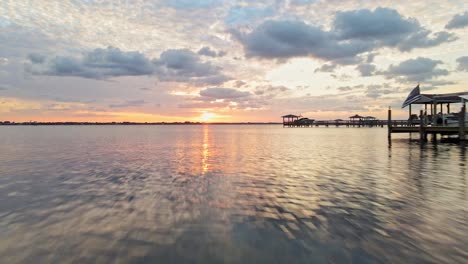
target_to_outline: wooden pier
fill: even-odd
[[[416,123],[411,121],[411,120],[404,122],[399,121],[397,122],[391,119],[392,113],[391,109],[388,110],[388,118],[387,122],[388,130],[388,138],[391,139],[391,133],[408,133],[410,134],[415,133],[420,135],[421,142],[427,141],[428,137],[428,133],[432,135],[434,139],[439,135],[445,136],[446,135],[453,135],[457,136],[459,141],[466,141],[466,135],[468,132],[468,128],[465,124],[466,107],[464,104],[459,114],[459,121],[457,126],[437,125],[430,124],[426,121],[428,120],[427,115],[423,110],[420,110],[420,115],[422,118]]]
[[[317,120],[306,118],[299,116],[290,114],[288,115],[282,116],[283,120],[283,127],[293,128],[296,127],[349,127],[382,127],[388,124],[385,120],[379,120],[373,117],[364,117],[357,115],[353,116],[348,120],[337,119],[333,120]]]

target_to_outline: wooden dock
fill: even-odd
[[[387,121],[383,120],[375,120],[371,122],[348,121],[323,120],[315,121],[315,120],[312,122],[283,122],[283,127],[287,127],[291,128],[300,127],[383,127],[387,125]]]
[[[423,117],[416,123],[411,121],[401,122],[396,122],[391,119],[392,115],[392,111],[390,108],[388,111],[388,118],[387,122],[388,132],[388,137],[390,140],[393,133],[410,133],[408,134],[416,133],[420,135],[421,142],[427,141],[428,133],[432,135],[434,139],[439,135],[454,135],[458,136],[459,141],[466,141],[466,135],[468,132],[468,128],[465,124],[465,119],[466,107],[464,104],[459,114],[458,126],[436,125],[426,123],[427,117],[426,111],[420,110],[420,117]]]

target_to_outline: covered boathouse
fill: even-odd
[[[468,92],[464,92],[440,94],[421,94],[419,84],[411,92],[403,103],[402,108],[408,107],[408,111],[409,117],[407,122],[400,122],[392,120],[392,116],[391,109],[388,110],[388,137],[391,138],[391,133],[419,133],[422,141],[427,140],[427,135],[432,134],[435,140],[437,135],[458,135],[458,140],[465,140],[468,124],[468,116],[466,112],[466,103],[468,100]],[[419,105],[425,105],[419,109],[419,114],[413,114],[412,110],[412,105]],[[460,110],[451,109],[452,104],[457,104],[461,105]]]

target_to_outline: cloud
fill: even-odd
[[[382,97],[384,95],[388,94],[397,93],[398,91],[398,89],[391,89],[389,85],[385,84],[381,85],[368,85],[366,88],[366,89],[365,93],[367,97],[375,99]]]
[[[356,85],[354,86],[345,86],[337,87],[337,90],[341,92],[348,92],[354,90],[359,90],[365,87],[363,86],[365,85]]]
[[[409,51],[415,48],[433,47],[445,42],[455,41],[456,37],[452,34],[445,31],[434,33],[432,37],[432,32],[422,27],[416,19],[403,17],[395,10],[387,8],[377,8],[373,11],[366,9],[342,12],[337,12],[334,23],[334,28],[340,39],[345,40],[359,40],[373,43],[375,47],[396,47],[401,51]]]
[[[238,91],[240,90],[229,88],[208,88],[200,91],[200,96],[201,96],[213,99],[230,99],[246,97],[250,95],[250,93],[248,92]]]
[[[287,87],[283,86],[263,85],[265,86],[258,86],[254,92],[254,94],[259,96],[263,96],[263,99],[271,99],[284,92],[289,91],[289,90]]]
[[[266,7],[244,6],[235,6],[230,8],[227,15],[223,21],[229,26],[233,26],[246,25],[250,24],[254,21],[262,18],[272,16],[275,14],[275,10],[272,6]]]
[[[201,61],[199,55],[187,49],[171,49],[165,51],[161,54],[159,59],[153,60],[153,62],[156,66],[156,74],[162,81],[189,82],[198,85],[214,85],[221,84],[230,79],[222,74],[221,73],[221,68],[215,66],[208,62]]]
[[[226,53],[226,52],[221,51],[217,52],[209,47],[205,46],[206,47],[202,47],[197,53],[197,54],[210,57],[221,57],[227,54]]]
[[[337,67],[339,65],[335,64],[323,64],[322,66],[314,70],[315,74],[317,72],[334,72],[334,71]]]
[[[248,34],[232,31],[234,35],[243,45],[247,57],[257,57],[271,59],[281,59],[304,56],[311,56],[327,60],[332,60],[336,59],[356,56],[358,54],[366,51],[370,48],[364,42],[361,46],[348,43],[341,43],[333,39],[331,34],[318,27],[309,25],[301,21],[266,21]]]
[[[242,91],[232,88],[222,88],[217,87],[213,88],[207,88],[200,91],[199,96],[188,99],[193,102],[178,105],[181,108],[225,108],[243,110],[263,108],[267,103],[266,99],[275,97],[274,96],[265,94],[251,93],[247,91]],[[281,90],[288,89],[286,88],[266,86],[264,88],[267,93],[274,93]]]
[[[81,57],[61,56],[57,56],[49,59],[42,55],[34,54],[28,56],[30,63],[25,70],[35,75],[64,76],[72,76],[95,79],[105,79],[113,77],[155,75],[162,81],[185,82],[192,83],[195,85],[217,85],[222,83],[229,79],[221,73],[221,68],[215,66],[208,62],[202,62],[199,55],[187,49],[170,49],[162,52],[159,58],[151,60],[141,53],[136,51],[132,51],[126,52],[114,47],[109,47],[105,49],[99,48],[89,52],[84,53]]]
[[[34,64],[40,64],[45,62],[46,58],[46,56],[42,54],[34,53],[32,53],[28,55],[28,59]]]
[[[153,66],[150,60],[140,53],[135,51],[125,52],[117,48],[109,47],[105,49],[99,48],[84,54],[80,57],[57,56],[51,59],[46,59],[44,55],[30,54],[28,57],[31,63],[27,69],[31,73],[37,75],[62,76],[72,76],[96,79],[103,79],[111,77],[128,76],[135,76],[148,75],[154,72]]]
[[[415,59],[410,59],[402,62],[397,65],[390,65],[387,70],[379,73],[384,75],[387,79],[395,78],[401,82],[421,82],[429,80],[436,78],[440,76],[445,76],[449,74],[447,70],[439,68],[437,66],[444,63],[439,60],[434,60],[427,58],[419,57]]]
[[[5,84],[0,84],[0,91],[8,90],[12,88],[11,85]]]
[[[217,6],[221,4],[220,1],[214,0],[199,0],[195,1],[191,0],[164,0],[164,3],[169,6],[176,9],[185,10],[201,9],[212,8]]]
[[[468,26],[468,10],[466,13],[460,14],[455,15],[448,23],[445,27],[447,29],[454,29],[463,28],[467,26]]]
[[[458,63],[457,70],[460,71],[468,71],[468,56],[464,56],[457,58],[456,62]]]
[[[9,60],[6,58],[0,57],[0,65],[6,65],[7,64]]]
[[[342,12],[336,14],[331,30],[327,31],[315,25],[310,25],[298,20],[267,20],[249,32],[242,32],[238,30],[231,30],[231,34],[243,45],[246,56],[270,59],[286,59],[296,57],[309,56],[341,64],[355,64],[364,60],[358,55],[376,50],[383,47],[395,47],[402,51],[409,51],[415,48],[424,48],[436,46],[456,39],[455,35],[444,31],[433,33],[421,26],[416,19],[402,17],[396,10],[385,8],[378,8],[373,11],[366,9]]]
[[[295,5],[299,6],[312,4],[318,1],[316,0],[291,0],[290,3],[291,5]]]
[[[373,64],[368,63],[364,63],[356,66],[356,70],[358,70],[363,77],[372,76],[376,69],[376,66]]]
[[[122,103],[114,104],[110,104],[109,107],[112,108],[119,108],[134,107],[138,107],[143,105],[147,103],[143,100],[128,100]]]

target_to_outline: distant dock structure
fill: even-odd
[[[332,120],[317,120],[304,117],[297,115],[290,114],[282,116],[283,122],[283,127],[287,127],[291,128],[296,127],[318,127],[322,126],[327,127],[331,126],[340,127],[342,126],[347,127],[383,127],[387,123],[372,116],[362,116],[357,114],[349,117],[349,120],[338,119]]]

